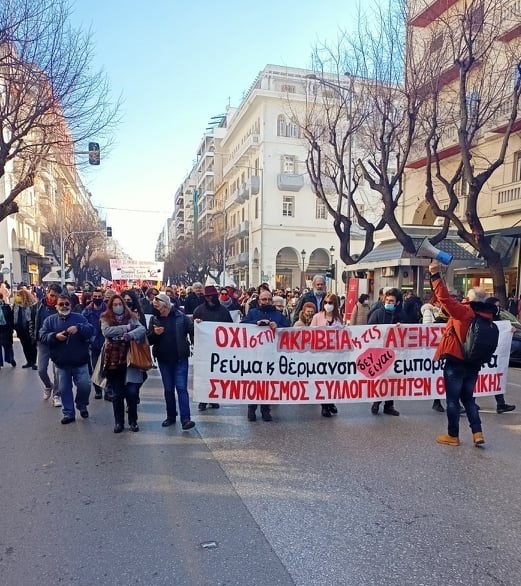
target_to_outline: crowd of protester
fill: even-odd
[[[88,407],[91,387],[95,398],[112,402],[115,434],[125,430],[125,411],[130,431],[139,432],[138,419],[139,392],[147,377],[146,370],[132,365],[128,358],[132,344],[151,346],[154,367],[158,369],[163,383],[166,414],[162,427],[170,427],[179,419],[183,430],[193,429],[188,390],[188,363],[194,332],[194,322],[239,322],[272,328],[301,327],[341,328],[347,325],[434,323],[453,323],[463,300],[448,294],[436,264],[431,269],[434,294],[422,300],[412,292],[389,287],[380,289],[377,299],[372,304],[368,293],[361,294],[350,311],[349,319],[345,319],[345,297],[326,291],[326,279],[321,275],[314,275],[310,289],[272,289],[266,282],[255,288],[218,287],[195,282],[189,287],[167,286],[162,289],[148,285],[121,290],[85,283],[79,292],[69,285],[63,288],[56,284],[27,286],[21,283],[14,292],[4,283],[0,284],[0,369],[7,364],[16,367],[13,345],[14,333],[19,339],[25,360],[22,368],[36,370],[43,386],[43,399],[62,409],[61,423],[65,425],[75,421],[77,410],[83,419],[89,417]],[[470,381],[461,392],[453,390],[447,404],[449,433],[438,438],[439,443],[456,445],[459,415],[466,412],[474,434],[481,434],[478,408],[469,392],[477,373],[471,369]],[[508,309],[500,308],[498,298],[485,298],[485,293],[477,288],[469,292],[469,301],[485,303],[493,319],[506,319],[521,333],[521,300],[517,301],[511,296]],[[495,395],[498,413],[515,410],[515,406],[507,404],[503,395]],[[335,404],[321,404],[321,416],[329,418],[339,413]],[[273,421],[270,405],[260,405],[261,418],[265,421]],[[441,355],[447,364],[460,368],[461,356]],[[399,416],[392,401],[384,401],[383,414]],[[252,422],[257,420],[257,405],[248,405],[247,418]],[[199,411],[221,407],[216,403],[198,403]],[[371,413],[378,416],[381,402],[371,404]],[[446,411],[439,399],[431,407],[440,412]],[[482,443],[482,435],[474,436],[475,444]],[[450,370],[452,381],[456,375]]]

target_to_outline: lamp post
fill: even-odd
[[[305,272],[305,265],[306,251],[303,249],[300,254],[301,254],[302,261],[301,282],[301,290],[302,290],[306,287]]]
[[[353,133],[352,122],[353,92],[353,77],[346,73],[345,76],[349,78],[349,87],[342,86],[319,77],[315,74],[309,74],[305,76],[308,79],[316,81],[320,84],[330,87],[337,91],[343,100],[343,91],[348,90],[348,118],[349,122],[348,153],[347,185],[348,189],[346,206],[347,226],[350,231],[351,223],[351,197],[352,175],[352,137]],[[346,245],[346,251],[348,256],[351,256],[350,249],[350,237],[348,237]]]
[[[335,284],[335,295],[337,292],[337,278],[336,267],[336,263],[334,260],[334,255],[335,249],[333,245],[332,245],[329,250],[330,260],[330,269],[334,269],[334,278],[332,276],[332,281],[334,280]]]

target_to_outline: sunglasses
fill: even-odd
[[[70,307],[70,303],[68,302],[63,302],[61,303],[57,303],[57,306],[60,307]]]

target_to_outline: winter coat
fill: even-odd
[[[287,318],[278,310],[273,306],[264,307],[260,308],[250,309],[246,316],[244,316],[240,323],[256,324],[259,320],[268,320],[276,323],[278,327],[290,327],[290,324]]]
[[[193,321],[180,311],[173,307],[166,317],[153,317],[150,322],[147,334],[148,340],[152,348],[153,355],[159,362],[163,362],[171,364],[188,358],[190,354],[190,345],[188,337],[193,344],[194,328]],[[154,325],[165,328],[163,333],[159,335],[154,332]]]
[[[233,322],[230,311],[219,303],[214,307],[209,306],[206,302],[197,306],[194,311],[193,315],[193,319],[199,319],[203,321],[220,322]]]
[[[13,332],[14,326],[13,313],[11,307],[6,303],[0,301],[0,311],[2,311],[3,319],[0,319],[0,340],[0,345],[13,345]]]
[[[368,321],[368,317],[370,309],[368,304],[363,304],[357,301],[353,309],[349,322],[351,326],[358,325],[367,325]]]
[[[329,324],[323,311],[315,314],[312,319],[311,323],[311,327],[332,327],[341,328],[343,323],[339,320],[334,321],[333,324]]]
[[[193,292],[190,292],[187,297],[184,306],[184,313],[187,315],[192,315],[196,307],[204,303],[204,295],[198,295]]]
[[[91,303],[83,310],[82,314],[93,327],[94,331],[93,335],[90,341],[91,348],[99,351],[103,346],[105,339],[101,329],[100,318],[106,309],[106,305],[104,301],[98,309]]]
[[[46,318],[57,313],[56,307],[47,305],[45,297],[43,300],[31,306],[31,321],[29,331],[33,342],[37,342],[40,341],[39,336],[42,325]]]
[[[427,303],[421,306],[422,322],[424,324],[428,324],[435,323],[435,320],[438,316],[440,312],[439,308],[429,303]]]
[[[439,274],[431,276],[431,281],[434,293],[441,304],[445,312],[450,316],[447,322],[444,333],[435,353],[434,359],[438,360],[441,358],[451,358],[461,361],[463,360],[462,345],[466,338],[468,330],[475,315],[478,314],[490,319],[495,314],[497,309],[495,305],[483,303],[462,303],[453,298],[448,291],[444,282]]]
[[[50,356],[52,360],[58,368],[68,368],[81,366],[88,363],[90,359],[89,350],[89,341],[93,334],[93,328],[81,314],[71,312],[68,316],[63,317],[56,313],[46,318],[42,325],[40,333],[40,341],[50,347]],[[78,329],[77,333],[69,335],[66,341],[61,341],[56,338],[56,334],[64,331],[71,326],[76,326]]]
[[[402,310],[400,305],[396,306],[393,311],[387,311],[383,305],[379,308],[378,308],[372,312],[369,318],[369,324],[386,324],[407,323],[407,317]]]
[[[128,322],[123,324],[113,325],[104,320],[100,320],[100,328],[104,340],[121,339],[125,334],[130,338],[139,342],[145,341],[146,333],[146,328],[140,322],[138,317],[132,316]],[[127,366],[126,368],[125,383],[140,383],[144,382],[144,371],[136,368]]]

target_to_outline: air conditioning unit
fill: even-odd
[[[396,267],[386,267],[382,268],[382,277],[395,277],[396,275]]]

